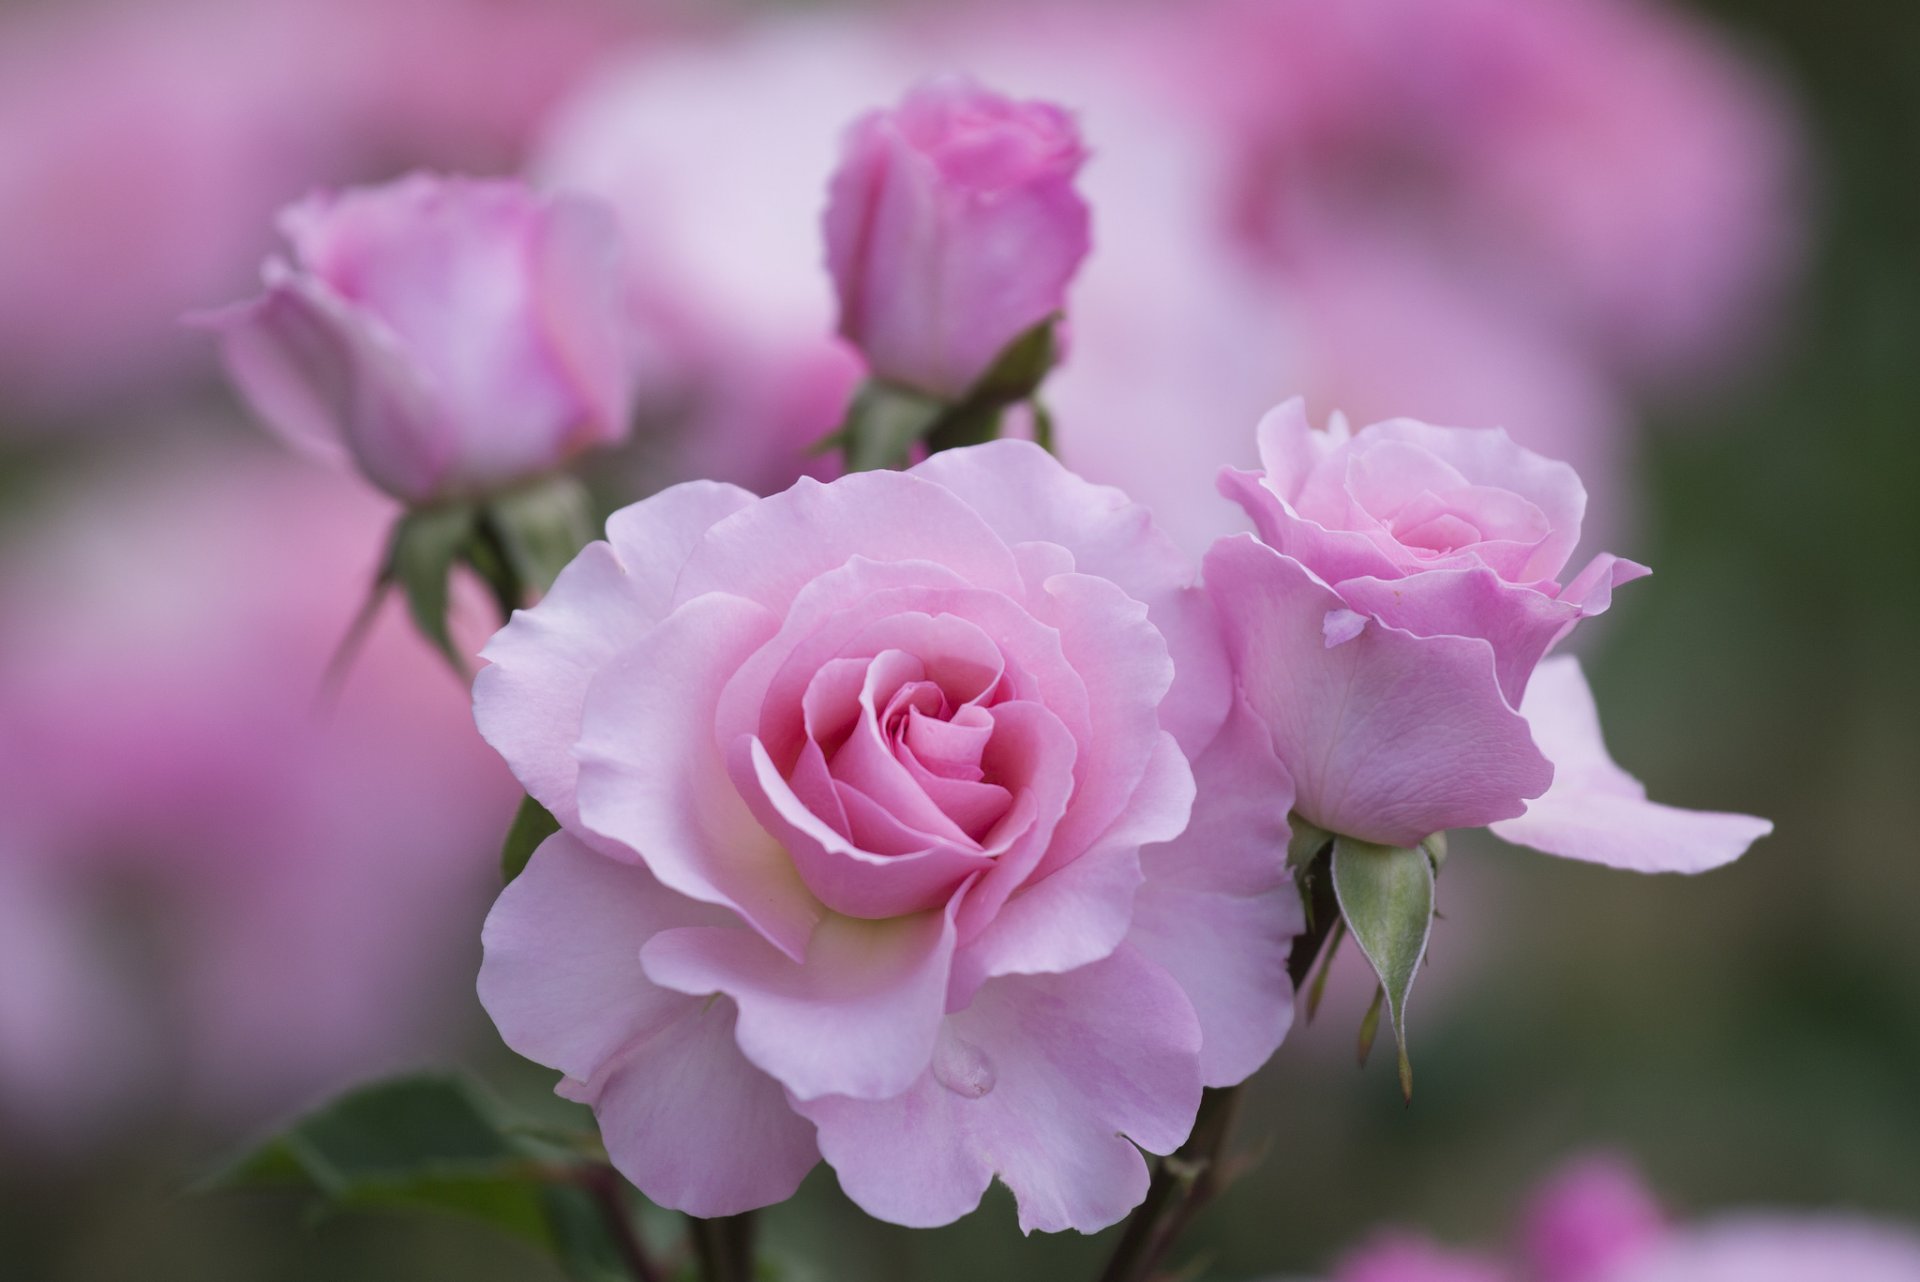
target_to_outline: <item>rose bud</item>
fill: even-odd
[[[874,378],[948,402],[963,401],[1012,344],[1063,310],[1064,292],[1090,248],[1089,209],[1073,184],[1086,155],[1071,115],[1050,103],[1013,101],[963,78],[941,78],[914,88],[895,109],[868,114],[850,127],[825,214],[827,261],[838,298],[841,334],[863,352]]]
[[[627,434],[634,378],[618,289],[620,241],[610,214],[586,198],[540,195],[519,183],[415,175],[386,185],[311,196],[281,214],[293,261],[269,259],[260,298],[198,318],[222,334],[227,367],[243,395],[273,429],[304,450],[349,459],[373,484],[412,506],[486,495],[558,466],[586,447],[617,442]]]

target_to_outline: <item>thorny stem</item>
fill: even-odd
[[[610,1166],[594,1164],[583,1168],[578,1178],[581,1185],[593,1198],[600,1211],[609,1235],[627,1270],[637,1282],[666,1282],[666,1275],[654,1264],[636,1230],[624,1190],[622,1177]]]
[[[1225,1149],[1239,1101],[1241,1086],[1206,1090],[1190,1138],[1177,1151],[1157,1161],[1145,1200],[1132,1214],[1099,1282],[1149,1282],[1189,1225],[1222,1187]],[[1308,929],[1295,939],[1289,957],[1289,978],[1297,994],[1323,949],[1339,916],[1329,888],[1324,862],[1315,857],[1301,874],[1303,896],[1308,906]]]

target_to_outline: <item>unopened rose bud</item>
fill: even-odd
[[[556,467],[584,448],[619,441],[628,432],[635,373],[618,289],[620,241],[610,214],[586,198],[541,195],[514,181],[486,181],[414,175],[383,186],[316,195],[285,210],[280,221],[293,255],[268,261],[262,297],[198,318],[222,333],[226,362],[237,387],[272,428],[303,449],[348,458],[375,485],[411,505],[482,496]]]
[[[950,402],[962,401],[1011,345],[1062,310],[1066,288],[1090,249],[1089,210],[1073,183],[1086,155],[1071,115],[1050,103],[1013,101],[963,78],[944,78],[920,85],[891,110],[870,113],[851,126],[830,189],[825,225],[828,264],[839,301],[841,334],[861,350],[875,379]]]

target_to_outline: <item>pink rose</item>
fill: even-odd
[[[373,484],[411,504],[479,494],[555,467],[586,447],[620,441],[628,432],[633,373],[618,287],[619,236],[610,217],[596,201],[537,195],[518,183],[413,176],[383,186],[310,197],[281,216],[297,262],[268,261],[264,296],[204,318],[221,332],[231,375],[259,414],[290,442],[318,453],[349,456]]]
[[[1587,496],[1573,468],[1523,449],[1498,429],[1445,428],[1400,418],[1352,432],[1338,415],[1327,431],[1314,430],[1296,398],[1265,417],[1258,431],[1263,473],[1223,472],[1221,491],[1242,505],[1265,544],[1292,557],[1340,593],[1354,609],[1422,636],[1457,634],[1483,637],[1494,647],[1502,692],[1517,703],[1533,665],[1583,618],[1606,610],[1613,587],[1648,573],[1647,568],[1605,553],[1594,558],[1564,588],[1557,580],[1579,541]]]
[[[1646,572],[1640,565],[1602,554],[1563,587],[1556,578],[1577,544],[1585,494],[1573,470],[1516,446],[1503,432],[1445,428],[1399,419],[1350,433],[1338,419],[1327,433],[1310,430],[1297,401],[1271,413],[1259,429],[1265,473],[1222,472],[1221,490],[1241,503],[1259,531],[1218,541],[1207,556],[1206,572],[1249,703],[1266,722],[1296,785],[1298,813],[1332,833],[1404,848],[1444,829],[1492,824],[1501,836],[1564,856],[1638,869],[1698,871],[1733,859],[1771,826],[1751,817],[1678,811],[1648,802],[1640,785],[1608,759],[1584,679],[1571,658],[1540,666],[1542,656],[1583,618],[1606,608],[1613,586]]]
[[[907,1225],[945,1224],[970,1210],[996,1175],[1014,1191],[1024,1228],[1092,1230],[1115,1221],[1145,1194],[1143,1149],[1164,1154],[1188,1134],[1202,1085],[1240,1081],[1278,1045],[1291,1013],[1285,959],[1300,913],[1282,863],[1290,789],[1262,728],[1230,695],[1215,626],[1188,564],[1135,504],[1076,478],[1031,444],[1007,441],[939,454],[914,469],[800,484],[767,500],[712,482],[682,485],[618,513],[534,609],[521,613],[488,647],[474,702],[482,732],[563,826],[504,893],[487,923],[480,995],[510,1046],[567,1074],[561,1091],[594,1106],[614,1162],[655,1202],[706,1216],[781,1201],[822,1154],[853,1199],[875,1216]]]
[[[870,113],[851,126],[831,185],[825,221],[827,260],[840,306],[840,332],[865,354],[874,377],[946,399],[960,399],[1012,341],[1063,309],[1065,289],[1090,249],[1089,210],[1073,184],[1086,155],[1071,115],[1046,102],[1014,102],[960,77],[922,83],[890,111]]]

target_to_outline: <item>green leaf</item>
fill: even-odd
[[[478,514],[470,504],[449,504],[409,511],[395,526],[385,576],[400,587],[415,625],[465,680],[468,675],[466,661],[453,642],[449,627],[449,581],[454,565],[468,558],[478,531]]]
[[[460,1080],[438,1076],[418,1076],[382,1082],[348,1093],[305,1117],[201,1184],[201,1191],[278,1190],[304,1194],[318,1214],[350,1208],[407,1208],[452,1213],[476,1219],[559,1257],[583,1279],[618,1275],[593,1263],[596,1258],[615,1259],[607,1245],[590,1241],[596,1212],[586,1194],[572,1183],[574,1166],[549,1146],[503,1126],[490,1106]]]
[[[504,841],[501,859],[503,883],[510,883],[524,870],[533,853],[546,838],[559,831],[559,822],[543,805],[530,796],[523,798]]]
[[[595,535],[591,502],[585,487],[571,475],[556,474],[488,499],[480,515],[484,534],[495,544],[516,588],[519,605],[529,593],[545,593],[560,572]]]
[[[1429,940],[1434,906],[1434,870],[1428,854],[1423,848],[1393,848],[1336,836],[1331,861],[1333,887],[1343,919],[1380,980],[1399,1052],[1399,1071],[1402,1093],[1410,1102],[1412,1081],[1405,1026],[1407,1003]]]

